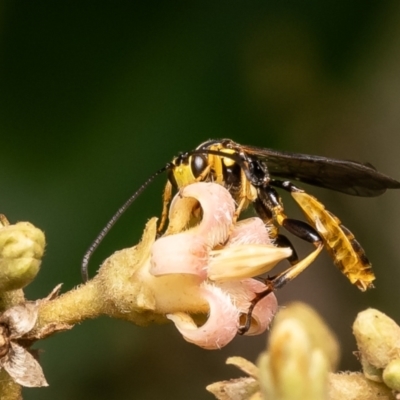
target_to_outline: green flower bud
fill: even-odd
[[[38,273],[44,251],[45,243],[44,233],[40,230],[28,222],[19,222],[10,226],[4,216],[0,220],[0,291],[8,291],[22,288],[29,284],[35,277]]]
[[[359,313],[353,325],[353,332],[355,336],[361,357],[363,366],[367,363],[371,364],[374,368],[382,369],[386,367],[392,360],[400,358],[400,327],[390,318],[380,311],[373,309],[368,309]]]
[[[275,319],[271,333],[267,353],[262,355],[259,360],[260,378],[260,385],[265,398],[279,400],[316,400],[327,399],[328,393],[328,373],[337,362],[339,351],[338,345],[335,338],[317,314],[306,305],[295,303],[280,311]]]
[[[385,384],[392,389],[398,392],[400,392],[400,359],[395,359],[388,364],[384,370],[383,373],[382,377]]]
[[[291,318],[294,318],[300,322],[308,337],[313,347],[321,349],[327,358],[329,363],[330,370],[333,371],[337,368],[340,357],[340,347],[337,338],[316,311],[302,302],[293,302],[288,307],[282,308],[275,318],[274,323],[278,324],[283,320]]]

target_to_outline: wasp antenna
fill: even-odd
[[[91,257],[100,244],[104,238],[121,216],[137,198],[144,190],[156,177],[174,166],[170,163],[168,163],[162,168],[157,171],[149,177],[129,199],[122,205],[112,217],[106,225],[100,232],[96,238],[90,246],[86,252],[82,260],[81,269],[81,274],[83,282],[87,282],[89,278],[88,275],[88,265]]]

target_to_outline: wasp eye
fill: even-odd
[[[204,171],[207,166],[207,160],[206,156],[202,155],[196,155],[191,157],[191,167],[193,175],[195,178],[199,177],[202,172]]]

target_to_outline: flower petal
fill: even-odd
[[[236,246],[226,247],[219,250],[214,250],[209,254],[211,255],[208,270],[208,278],[214,281],[222,281],[237,280],[254,277],[265,273],[269,271],[279,262],[287,258],[292,254],[292,250],[288,248],[277,247],[271,244],[262,245],[260,244],[242,244]]]
[[[208,261],[208,255],[209,249],[203,237],[190,234],[190,230],[182,233],[172,235],[160,238],[153,244],[151,252],[151,262],[150,273],[155,276],[176,273],[192,274],[197,275],[205,279],[206,277],[206,268]]]
[[[222,348],[234,338],[237,332],[238,326],[239,311],[232,303],[231,298],[219,288],[213,285],[207,284],[202,285],[203,296],[209,303],[210,308],[209,317],[206,323],[199,328],[188,314],[182,313],[168,314],[167,317],[174,322],[177,328],[186,340],[206,349],[215,349]]]
[[[199,201],[203,211],[203,216],[200,224],[183,232],[162,237],[153,244],[152,249],[150,273],[156,276],[174,273],[196,274],[206,280],[206,267],[208,263],[208,255],[211,248],[227,241],[232,224],[235,207],[234,202],[228,191],[220,185],[200,182],[184,187],[175,197],[171,204],[170,213],[170,218],[179,218],[179,207],[187,207],[187,203],[184,202],[185,198],[191,197]],[[174,220],[170,220],[170,224],[174,224]]]
[[[263,283],[253,279],[246,279],[244,280],[220,283],[218,286],[226,293],[230,295],[235,301],[235,305],[242,314],[246,315],[248,311],[250,304],[256,293],[261,292],[267,288]],[[278,306],[276,296],[272,293],[258,302],[252,313],[252,319],[250,328],[244,335],[257,335],[262,333],[267,329],[271,322],[273,317],[277,311]]]
[[[26,387],[38,387],[49,386],[44,376],[41,366],[33,356],[23,347],[11,341],[11,346],[8,355],[2,361],[2,365],[15,382]]]
[[[236,245],[245,244],[271,244],[271,240],[269,236],[269,232],[264,223],[260,218],[256,217],[252,217],[237,222],[233,228],[226,246],[229,247]]]
[[[209,308],[207,300],[203,298],[203,293],[201,287],[202,280],[195,275],[183,274],[170,274],[156,277],[149,275],[152,279],[147,279],[144,276],[144,281],[153,294],[155,303],[154,307],[159,313],[164,314],[179,312],[186,312],[194,314],[204,314],[208,312]]]
[[[222,186],[214,183],[198,182],[187,186],[180,191],[179,195],[175,197],[177,200],[171,204],[171,209],[178,205],[179,197],[191,197],[197,199],[202,207],[203,215],[200,225],[196,228],[198,235],[204,235],[207,239],[207,243],[211,248],[217,245],[225,242],[228,237],[231,227],[235,210],[235,203],[229,191]]]
[[[274,293],[271,293],[259,301],[256,305],[252,313],[252,321],[249,329],[244,335],[250,336],[257,335],[263,333],[270,325],[272,321],[274,316],[278,310],[278,304],[277,299]],[[254,292],[260,292],[266,288],[265,285],[260,282],[253,279],[249,279],[244,282],[251,287]]]

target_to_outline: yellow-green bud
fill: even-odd
[[[274,324],[278,324],[283,320],[294,318],[301,323],[303,328],[307,334],[312,347],[321,349],[327,358],[329,363],[330,370],[333,371],[337,368],[340,357],[340,347],[337,338],[316,311],[302,302],[293,302],[286,307],[281,309],[274,319]]]
[[[327,399],[328,391],[328,373],[337,362],[339,351],[338,345],[335,338],[317,314],[306,305],[295,303],[280,311],[275,320],[271,331],[267,353],[262,355],[259,360],[260,380],[261,389],[265,398],[279,400],[316,400]]]
[[[388,364],[384,370],[383,373],[382,377],[385,384],[392,389],[396,391],[400,392],[400,359],[395,359]]]
[[[374,309],[368,309],[359,313],[353,325],[353,330],[361,356],[363,361],[363,365],[367,362],[376,368],[381,369],[385,368],[392,360],[400,358],[400,328],[393,320],[383,313]]]
[[[44,251],[45,243],[45,237],[43,232],[28,222],[21,222],[12,225],[8,225],[4,217],[0,222],[0,291],[7,291],[19,289],[24,287],[30,283],[38,273]]]

